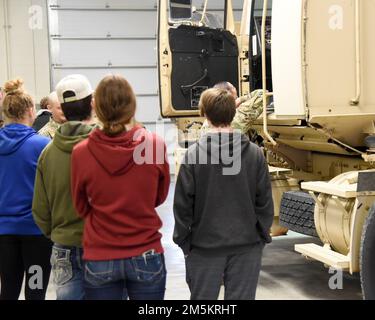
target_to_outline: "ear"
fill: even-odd
[[[35,105],[31,106],[30,106],[27,111],[27,115],[29,119],[31,119],[32,122],[34,122],[36,118],[36,110]]]
[[[202,117],[206,117],[206,116],[205,112],[201,106],[199,106],[200,116]]]

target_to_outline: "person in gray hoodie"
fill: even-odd
[[[177,179],[174,202],[175,227],[174,232],[174,241],[184,252],[186,260],[186,277],[191,293],[191,300],[213,300],[218,298],[221,286],[224,281],[226,300],[241,300],[254,299],[260,271],[262,254],[265,244],[271,242],[269,231],[273,221],[274,211],[270,178],[266,161],[261,149],[238,131],[234,131],[230,126],[236,111],[235,99],[225,89],[208,89],[201,96],[200,107],[202,116],[206,116],[212,129],[201,138],[199,142],[190,147],[184,157]]]

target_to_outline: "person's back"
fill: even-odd
[[[41,129],[49,122],[52,115],[51,111],[49,110],[48,109],[49,101],[49,97],[45,97],[39,102],[40,107],[39,111],[37,113],[36,118],[32,126],[34,130],[38,132]]]
[[[1,300],[17,300],[21,291],[24,276],[26,272],[25,291],[25,298],[43,300],[46,292],[50,270],[49,260],[51,251],[51,242],[43,236],[32,217],[32,201],[34,189],[34,184],[37,164],[40,154],[50,140],[37,134],[31,127],[35,119],[35,106],[31,96],[24,91],[22,79],[7,82],[5,89],[6,96],[3,101],[4,113],[7,125],[0,130],[0,183],[1,187],[0,198],[0,256]],[[39,265],[42,270],[42,286],[34,289],[29,286],[30,277],[34,274],[30,274],[29,267]]]
[[[267,163],[261,150],[238,131],[234,131],[230,126],[236,111],[235,100],[226,90],[216,89],[209,89],[202,96],[200,106],[202,112],[208,119],[213,129],[203,136],[198,143],[189,148],[182,163],[176,185],[174,204],[175,223],[174,240],[182,249],[186,257],[187,279],[192,295],[192,299],[217,299],[224,274],[225,299],[254,299],[260,269],[261,257],[264,244],[271,241],[269,232],[273,219],[273,206],[271,186]]]
[[[26,232],[29,234],[41,234],[40,230],[35,224],[31,214],[31,208],[34,186],[35,172],[39,156],[45,146],[49,143],[49,139],[39,136],[32,128],[19,124],[9,124],[0,130],[0,184],[2,187],[0,194],[0,229],[4,232],[12,234],[15,232]],[[18,217],[22,219],[15,220]]]
[[[243,252],[246,248],[259,241],[269,241],[268,220],[264,223],[263,218],[270,219],[267,215],[270,206],[269,199],[270,186],[268,173],[264,157],[260,148],[249,141],[247,137],[238,132],[209,132],[200,139],[198,143],[190,147],[183,163],[183,170],[187,170],[195,179],[189,182],[195,186],[194,214],[194,221],[191,231],[192,235],[190,246],[195,249],[208,250],[218,253],[230,253]],[[259,212],[259,203],[266,203],[268,206],[264,212]],[[178,206],[179,196],[177,189],[175,200],[176,207]],[[204,160],[203,163],[199,163],[199,159]],[[256,194],[258,190],[263,192]]]
[[[46,110],[40,110],[37,115],[37,119],[35,121],[33,125],[33,129],[38,132],[39,131],[45,126],[47,125],[51,118],[51,114],[50,111]]]
[[[88,139],[75,147],[72,156],[72,193],[76,209],[85,220],[84,247],[86,294],[87,299],[160,299],[164,297],[166,274],[160,230],[162,224],[155,209],[166,200],[169,188],[169,167],[166,157],[166,147],[163,141],[139,126],[130,126],[131,120],[134,116],[136,108],[135,96],[128,82],[120,76],[108,76],[101,81],[95,93],[95,109],[99,119],[103,124],[103,129],[96,129]],[[103,268],[108,271],[103,275]],[[107,268],[111,265],[111,271]]]
[[[87,138],[94,127],[92,123],[92,109],[91,104],[93,91],[90,84],[86,78],[80,75],[71,75],[61,80],[57,86],[57,93],[65,115],[68,121],[60,126],[55,133],[52,142],[43,152],[39,159],[35,187],[35,192],[33,202],[33,214],[36,222],[46,236],[52,239],[54,243],[52,255],[53,279],[56,289],[57,300],[80,300],[84,298],[83,281],[82,252],[83,221],[79,216],[74,207],[71,195],[71,155],[75,146]],[[69,102],[64,102],[66,93],[69,95]],[[70,95],[74,90],[75,96]],[[61,260],[66,261],[62,265]]]
[[[159,148],[164,155],[165,150],[164,143],[154,135],[149,133],[143,128],[136,126],[131,130],[115,138],[108,138],[100,129],[95,130],[88,140],[78,145],[74,151],[73,160],[75,164],[73,173],[74,179],[84,180],[91,199],[90,207],[80,210],[82,214],[87,214],[85,240],[85,259],[91,260],[120,259],[139,255],[145,252],[151,247],[160,252],[164,252],[160,242],[161,236],[158,230],[163,226],[156,212],[155,207],[159,206],[165,199],[169,186],[167,176],[159,189],[159,183],[162,175],[168,175],[167,167],[163,165],[144,164],[140,165],[134,162],[133,156],[137,149],[143,150],[142,144],[149,145],[155,150]],[[73,184],[73,192],[77,194],[77,190]],[[136,134],[138,139],[132,140]]]
[[[93,126],[85,125],[77,121],[78,122],[68,122],[64,124],[58,129],[52,142],[43,152],[39,160],[35,194],[34,198],[33,211],[36,222],[45,233],[49,237],[56,243],[67,246],[82,247],[83,221],[77,214],[72,202],[70,187],[71,159],[71,154],[75,145],[87,138],[90,133],[93,129]]]

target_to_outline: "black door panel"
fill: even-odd
[[[182,25],[175,29],[171,28],[169,31],[169,41],[172,54],[172,75],[171,79],[172,87],[172,104],[175,110],[194,110],[198,108],[198,104],[201,93],[206,89],[212,87],[216,84],[223,81],[229,81],[238,89],[239,84],[238,81],[239,76],[238,72],[238,46],[236,37],[228,31],[219,29],[213,29],[205,27],[195,27]]]

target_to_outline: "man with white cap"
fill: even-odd
[[[52,141],[43,152],[38,163],[33,204],[33,215],[35,221],[44,234],[54,242],[51,260],[53,280],[58,300],[80,300],[84,299],[83,281],[84,277],[82,258],[83,251],[82,246],[83,222],[75,211],[72,201],[70,189],[70,172],[71,154],[75,145],[87,138],[95,126],[93,122],[92,98],[93,90],[87,78],[81,75],[71,75],[61,80],[56,88],[56,93],[65,116],[68,122],[59,127]]]

